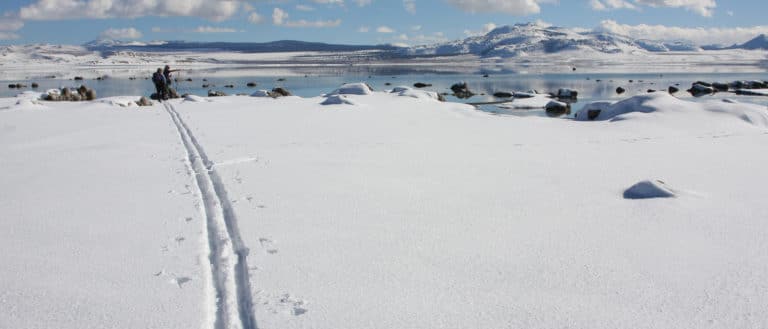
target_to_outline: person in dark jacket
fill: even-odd
[[[168,99],[167,94],[167,83],[162,69],[158,68],[156,72],[153,74],[152,79],[153,83],[155,84],[156,90],[157,99],[161,101]]]
[[[173,79],[171,77],[171,73],[174,72],[179,71],[178,69],[172,70],[171,70],[169,64],[164,67],[163,73],[166,83],[166,94],[169,98],[176,93],[175,92],[171,92],[171,87]]]

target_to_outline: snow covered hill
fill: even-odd
[[[609,54],[622,53],[688,51],[701,51],[700,47],[688,41],[671,41],[639,40],[617,34],[590,30],[547,26],[535,23],[529,23],[499,27],[482,36],[477,36],[455,41],[431,45],[413,47],[406,50],[409,55],[443,55],[472,54],[487,57],[518,57],[530,54],[548,54],[569,51],[584,51]]]

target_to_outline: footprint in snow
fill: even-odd
[[[272,240],[265,238],[261,238],[260,237],[259,242],[262,247],[262,248],[266,249],[266,252],[270,254],[275,254],[279,251],[273,246],[274,242]]]

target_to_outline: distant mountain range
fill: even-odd
[[[84,45],[87,49],[104,53],[123,51],[150,51],[159,52],[182,51],[232,51],[248,53],[281,52],[343,52],[375,50],[393,56],[447,56],[469,54],[484,57],[499,57],[506,58],[542,54],[552,54],[571,51],[592,52],[610,54],[629,54],[641,52],[661,53],[666,52],[736,49],[754,50],[759,49],[768,49],[768,38],[763,34],[743,44],[726,47],[709,45],[700,46],[686,40],[664,41],[632,38],[614,33],[580,29],[546,26],[530,23],[499,27],[483,35],[436,44],[407,47],[400,47],[389,45],[346,45],[286,40],[261,43],[253,43],[162,41],[149,43],[125,42],[102,40],[91,42]]]
[[[768,49],[768,40],[762,35],[744,44],[727,47],[717,46],[700,46],[687,40],[667,41],[636,39],[613,33],[579,29],[544,26],[530,23],[499,27],[484,35],[471,37],[465,39],[431,45],[417,46],[403,50],[409,55],[443,55],[472,54],[484,57],[518,57],[528,55],[559,53],[569,51],[594,52],[610,54],[642,52],[667,52],[736,49]]]

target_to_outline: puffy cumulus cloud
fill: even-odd
[[[471,37],[474,36],[479,36],[484,35],[495,29],[498,26],[494,23],[490,22],[483,25],[482,30],[477,31],[471,30],[464,30],[464,34]]]
[[[296,20],[292,21],[288,19],[289,17],[288,13],[283,10],[279,8],[274,8],[272,18],[274,25],[279,26],[289,27],[296,28],[321,28],[336,27],[340,25],[342,21],[340,19],[332,20],[319,20],[313,21],[303,20]]]
[[[536,14],[541,11],[540,4],[545,3],[557,3],[557,0],[479,0],[444,0],[448,3],[468,12],[475,13],[495,13],[499,12],[518,16],[522,16]]]
[[[248,17],[248,21],[253,24],[260,24],[264,22],[264,19],[258,12],[254,11],[250,13]]]
[[[717,5],[715,0],[635,0],[636,3],[654,7],[684,8],[694,12],[702,16],[711,17]]]
[[[19,11],[19,18],[26,20],[58,20],[91,18],[95,19],[118,18],[133,18],[147,16],[194,16],[216,21],[225,20],[237,13],[243,6],[244,2],[240,0],[221,0],[217,1],[203,0],[165,0],[161,1],[153,0],[38,0],[32,4],[22,7]]]
[[[387,26],[380,26],[375,30],[379,33],[394,33],[395,31],[395,30]]]
[[[760,34],[768,34],[768,26],[741,27],[729,28],[689,28],[659,25],[630,25],[620,24],[611,20],[604,20],[596,30],[615,33],[641,39],[664,40],[689,40],[700,45],[709,45],[714,44],[729,45],[746,42]]]
[[[100,34],[99,38],[102,39],[139,39],[144,35],[140,31],[132,27],[130,28],[111,28],[104,31]]]
[[[638,9],[635,5],[627,1],[621,0],[590,0],[590,6],[595,10],[603,11],[607,10],[616,9]]]

